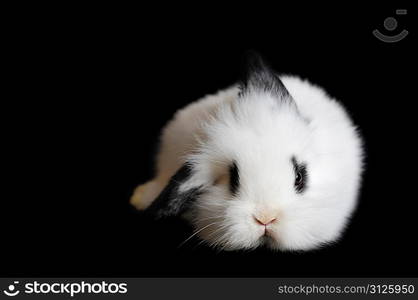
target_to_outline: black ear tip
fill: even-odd
[[[242,74],[243,74],[240,86],[240,95],[243,95],[247,93],[247,91],[255,90],[267,92],[272,93],[278,95],[282,98],[285,96],[290,96],[288,92],[278,76],[273,70],[268,63],[267,64],[260,54],[253,50],[247,50],[244,56],[245,61],[244,64],[245,67]]]
[[[268,70],[269,68],[262,56],[256,51],[254,50],[248,50],[244,53],[243,60],[243,64],[245,68],[247,75],[252,72],[259,72],[263,70]]]

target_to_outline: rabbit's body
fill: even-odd
[[[155,178],[143,185],[138,186],[134,194],[131,199],[131,204],[142,210],[148,207],[151,203],[160,193],[167,184],[171,177],[180,167],[185,161],[187,155],[193,152],[198,144],[198,138],[202,136],[202,125],[212,117],[222,104],[233,101],[238,95],[238,87],[232,87],[214,95],[210,95],[196,101],[179,110],[168,124],[163,128],[160,143],[160,149],[157,158],[157,170]]]
[[[174,215],[186,212],[190,221],[199,232],[199,236],[210,244],[227,249],[253,248],[263,244],[279,249],[311,249],[337,239],[355,207],[362,169],[362,148],[361,141],[351,121],[342,106],[330,97],[321,89],[296,77],[285,76],[278,79],[266,69],[261,71],[260,76],[253,75],[243,87],[235,86],[192,103],[179,111],[163,130],[155,178],[135,190],[130,202],[139,209],[149,208],[161,215]]]

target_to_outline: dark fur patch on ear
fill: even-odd
[[[178,187],[190,177],[191,173],[191,168],[188,164],[184,164],[172,177],[167,185],[157,198],[153,202],[147,210],[147,212],[153,215],[157,218],[167,217],[172,216],[177,216],[181,214],[186,211],[186,209],[190,207],[190,205],[203,191],[201,186],[194,188],[188,190],[183,192],[179,192]]]
[[[279,77],[264,61],[259,54],[253,51],[248,51],[245,57],[246,65],[243,78],[240,85],[240,97],[252,91],[260,91],[270,93],[277,96],[280,100],[285,101],[292,101],[292,98],[288,91],[282,82]]]

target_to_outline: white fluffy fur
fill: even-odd
[[[161,146],[157,161],[157,173],[154,179],[136,189],[130,202],[139,209],[145,209],[158,195],[178,168],[186,161],[191,162],[194,174],[178,188],[183,190],[202,185],[207,189],[196,201],[189,219],[202,239],[211,245],[226,249],[250,249],[264,244],[274,249],[289,250],[309,250],[338,239],[355,207],[362,169],[362,145],[360,137],[344,109],[339,103],[332,99],[320,88],[298,78],[285,76],[280,78],[296,102],[299,113],[289,105],[278,105],[273,96],[263,92],[250,93],[237,102],[238,90],[235,86],[195,102],[178,111],[162,132]],[[297,194],[294,188],[294,170],[290,159],[293,155],[307,164],[308,178],[306,192]],[[234,159],[239,166],[240,184],[238,196],[232,196],[228,188],[228,167]],[[254,216],[278,219],[268,226],[269,238],[262,237],[265,228],[255,221]]]

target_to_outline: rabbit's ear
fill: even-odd
[[[279,77],[269,66],[262,58],[259,54],[253,51],[248,51],[245,56],[245,61],[244,63],[245,67],[242,82],[241,80],[240,88],[241,92],[240,93],[241,96],[248,94],[252,92],[264,92],[276,96],[279,100],[284,101],[294,102],[290,94],[282,82]]]
[[[192,171],[190,165],[184,164],[171,178],[169,182],[160,194],[153,202],[147,210],[151,214],[157,218],[173,216],[178,216],[187,210],[194,201],[202,192],[202,186],[191,186],[187,184],[188,179],[190,179]]]

